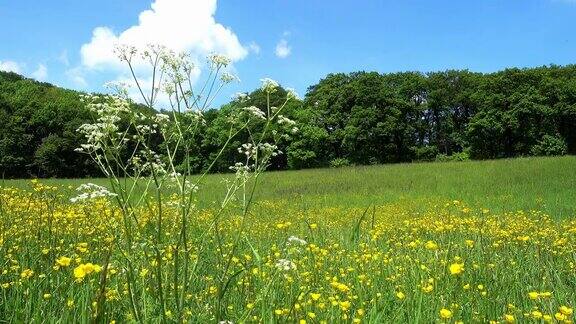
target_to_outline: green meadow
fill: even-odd
[[[419,201],[430,200],[460,200],[472,206],[487,208],[497,211],[529,210],[533,209],[544,211],[555,217],[568,217],[574,214],[576,207],[576,157],[571,156],[563,157],[535,157],[481,161],[420,163],[346,167],[341,168],[270,172],[264,173],[257,188],[257,199],[284,201],[301,208],[316,207],[365,207],[401,201],[410,202],[417,208]],[[225,186],[223,180],[232,176],[224,174],[211,174],[201,181],[200,201],[207,204],[220,200]],[[46,179],[41,181],[46,184],[74,188],[83,183],[90,182],[106,186],[108,179],[95,179]],[[26,188],[30,184],[30,180],[4,180],[3,185],[9,187]]]

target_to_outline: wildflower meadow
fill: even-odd
[[[225,86],[237,78],[229,70],[230,59],[216,54],[208,56],[204,84],[196,86],[196,67],[189,57],[155,45],[143,50],[120,45],[115,52],[134,77],[132,90],[120,83],[109,84],[110,94],[81,96],[94,121],[80,125],[76,131],[84,137],[76,149],[99,168],[103,179],[3,181],[0,190],[0,322],[21,323],[173,323],[513,323],[518,322],[572,323],[576,298],[576,221],[574,217],[574,158],[537,158],[481,162],[458,162],[269,173],[265,171],[282,152],[279,144],[297,134],[302,126],[283,114],[289,102],[299,96],[292,90],[285,91],[279,105],[272,105],[270,98],[280,90],[276,80],[262,78],[260,90],[266,99],[264,107],[245,105],[247,94],[238,94],[225,120],[205,117],[207,108]],[[223,122],[222,144],[210,156],[202,173],[194,172],[197,130],[212,122]],[[236,158],[227,175],[208,174],[232,145]],[[139,78],[140,64],[147,64],[151,78]],[[160,100],[171,103],[169,111],[155,109]],[[129,95],[139,93],[143,104],[135,105]],[[246,134],[247,142],[234,142],[239,133]]]

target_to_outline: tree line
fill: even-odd
[[[271,169],[277,170],[337,166],[442,160],[490,159],[537,155],[576,154],[576,65],[560,66],[552,65],[525,69],[512,68],[493,73],[478,73],[462,70],[424,73],[418,72],[387,73],[361,72],[330,74],[308,89],[303,99],[292,101],[283,114],[297,122],[298,132],[282,138],[277,144],[283,153],[272,160]],[[14,73],[0,72],[0,175],[6,178],[37,177],[76,177],[99,176],[98,171],[85,156],[74,151],[83,140],[76,130],[81,124],[91,121],[92,117],[79,98],[81,93],[28,79]],[[204,112],[206,123],[189,144],[193,151],[188,162],[182,156],[178,161],[183,171],[187,165],[198,172],[206,168],[226,139],[228,112],[242,107],[233,101],[219,108]],[[214,170],[223,173],[240,158],[237,149],[251,134],[241,132],[222,154]],[[266,107],[266,96],[259,90],[254,90],[242,106]],[[271,105],[279,105],[285,100],[286,91],[280,88],[271,99]],[[135,108],[150,114],[155,113],[135,104]],[[164,145],[160,140],[154,145]]]

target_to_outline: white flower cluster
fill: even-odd
[[[241,92],[237,92],[233,97],[233,100],[237,101],[241,103],[245,102],[250,99],[249,95],[246,93]]]
[[[239,78],[231,73],[225,72],[220,76],[220,80],[224,83],[230,83],[234,81],[239,81]]]
[[[249,106],[251,107],[246,107],[242,109],[247,112],[253,116],[260,119],[266,119],[266,115],[264,111],[255,106]]]
[[[237,176],[237,177],[241,177],[246,176],[251,169],[251,167],[241,162],[238,162],[234,165],[229,167],[229,169],[235,172]]]
[[[253,156],[257,154],[257,147],[255,146],[251,143],[246,143],[244,144],[243,144],[237,149],[240,154],[243,154],[249,157]]]
[[[161,67],[162,71],[166,73],[167,78],[164,91],[165,90],[169,96],[174,91],[173,87],[175,83],[183,82],[185,80],[190,76],[195,67],[190,58],[189,54],[185,53],[180,53],[176,54],[175,52],[168,50],[163,50],[160,55],[161,60],[162,64]]]
[[[298,245],[303,246],[307,244],[307,242],[306,241],[295,236],[290,236],[288,239],[288,244]]]
[[[262,143],[258,146],[261,152],[263,152],[263,156],[266,157],[272,156],[274,157],[282,153],[278,148],[276,145],[268,143]]]
[[[219,54],[212,54],[208,56],[209,63],[211,63],[211,68],[217,68],[224,67],[228,66],[231,62],[231,60],[227,57],[223,55]]]
[[[70,198],[70,202],[75,203],[81,201],[92,199],[107,197],[113,197],[118,195],[111,192],[105,187],[101,186],[91,183],[87,183],[79,186],[75,191],[81,192],[77,197]]]
[[[82,144],[76,151],[90,153],[102,148],[102,146],[108,139],[118,135],[118,128],[117,124],[121,119],[120,114],[126,112],[130,112],[130,105],[128,101],[118,96],[111,96],[83,95],[80,100],[87,103],[87,108],[98,115],[96,122],[92,124],[83,124],[76,130],[86,138],[86,144]]]
[[[141,150],[138,154],[134,155],[129,161],[129,165],[137,172],[150,172],[154,171],[155,174],[160,175],[166,175],[167,173],[165,164],[162,160],[160,155],[155,152],[151,150]]]
[[[278,115],[277,119],[277,123],[281,125],[293,126],[297,123],[295,121],[288,118],[282,115]]]
[[[295,263],[287,259],[280,259],[276,262],[275,266],[279,269],[283,271],[297,270],[295,269],[297,268]]]
[[[278,82],[269,78],[265,78],[261,79],[261,83],[262,81],[261,89],[262,91],[268,93],[272,93],[276,91],[279,86]]]
[[[299,100],[300,98],[295,89],[291,88],[286,88],[287,94],[287,99],[290,100]]]
[[[130,62],[131,61],[133,56],[137,53],[137,50],[135,46],[123,44],[117,44],[114,48],[114,54],[122,61]]]
[[[249,159],[257,154],[259,149],[262,154],[262,158],[266,158],[272,156],[276,156],[282,152],[279,151],[277,146],[269,143],[261,143],[257,145],[252,145],[254,144],[250,143],[243,144],[237,149],[240,154],[243,154]]]
[[[152,118],[153,122],[154,122],[161,125],[167,124],[170,120],[170,118],[168,115],[159,113]]]
[[[132,86],[132,85],[126,82],[120,81],[108,81],[110,82],[106,82],[103,86],[104,88],[109,90],[114,93],[123,98],[127,98],[128,96],[128,91]]]
[[[139,134],[143,135],[148,134],[155,134],[157,133],[156,129],[157,128],[149,125],[141,124],[140,125],[136,125],[135,127]]]

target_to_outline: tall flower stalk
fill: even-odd
[[[135,321],[144,322],[150,319],[138,295],[146,293],[137,283],[138,274],[144,270],[136,268],[137,259],[152,256],[156,281],[154,295],[159,306],[156,315],[165,323],[172,318],[185,319],[190,310],[187,299],[195,290],[190,284],[196,275],[199,256],[193,256],[193,250],[203,250],[202,246],[191,246],[207,235],[214,236],[218,246],[218,257],[213,266],[221,270],[216,278],[218,295],[214,311],[214,320],[224,320],[226,291],[231,281],[241,273],[231,273],[232,258],[244,238],[243,232],[249,220],[249,212],[260,175],[265,171],[272,157],[281,153],[274,143],[286,133],[298,131],[293,122],[281,114],[288,101],[297,96],[291,90],[281,107],[270,107],[270,96],[279,86],[275,81],[263,78],[261,90],[267,95],[267,107],[241,107],[247,96],[240,96],[235,102],[239,106],[231,112],[227,119],[229,123],[226,138],[215,156],[200,174],[192,176],[191,158],[198,154],[190,144],[199,134],[201,127],[207,123],[203,115],[226,85],[237,78],[225,71],[231,60],[215,54],[208,57],[208,75],[198,91],[194,86],[198,71],[188,55],[175,53],[160,46],[150,46],[142,52],[131,46],[119,46],[117,50],[118,57],[126,64],[133,78],[133,84],[146,109],[138,108],[129,98],[129,90],[125,85],[113,84],[114,95],[89,95],[82,98],[95,116],[94,123],[82,125],[79,129],[87,141],[77,150],[89,155],[109,180],[111,198],[115,200],[122,215],[122,231],[117,234],[114,247],[121,254],[132,316]],[[247,132],[249,141],[237,148],[243,159],[229,168],[236,174],[229,182],[208,231],[191,235],[199,212],[197,205],[200,187],[205,176],[211,172],[217,161],[240,132]],[[240,201],[241,223],[231,245],[224,246],[220,229],[221,217],[232,201]],[[151,76],[147,78],[139,78],[137,70],[143,63],[148,66]],[[165,224],[167,212],[177,213],[178,224]],[[177,236],[166,235],[166,226],[177,226]],[[169,106],[168,113],[158,113],[159,101]],[[183,157],[184,165],[177,165],[176,157]],[[155,235],[147,237],[145,230],[151,230]],[[170,256],[173,262],[167,262],[166,255]],[[168,191],[176,193],[168,198]],[[272,143],[265,142],[271,137]]]

